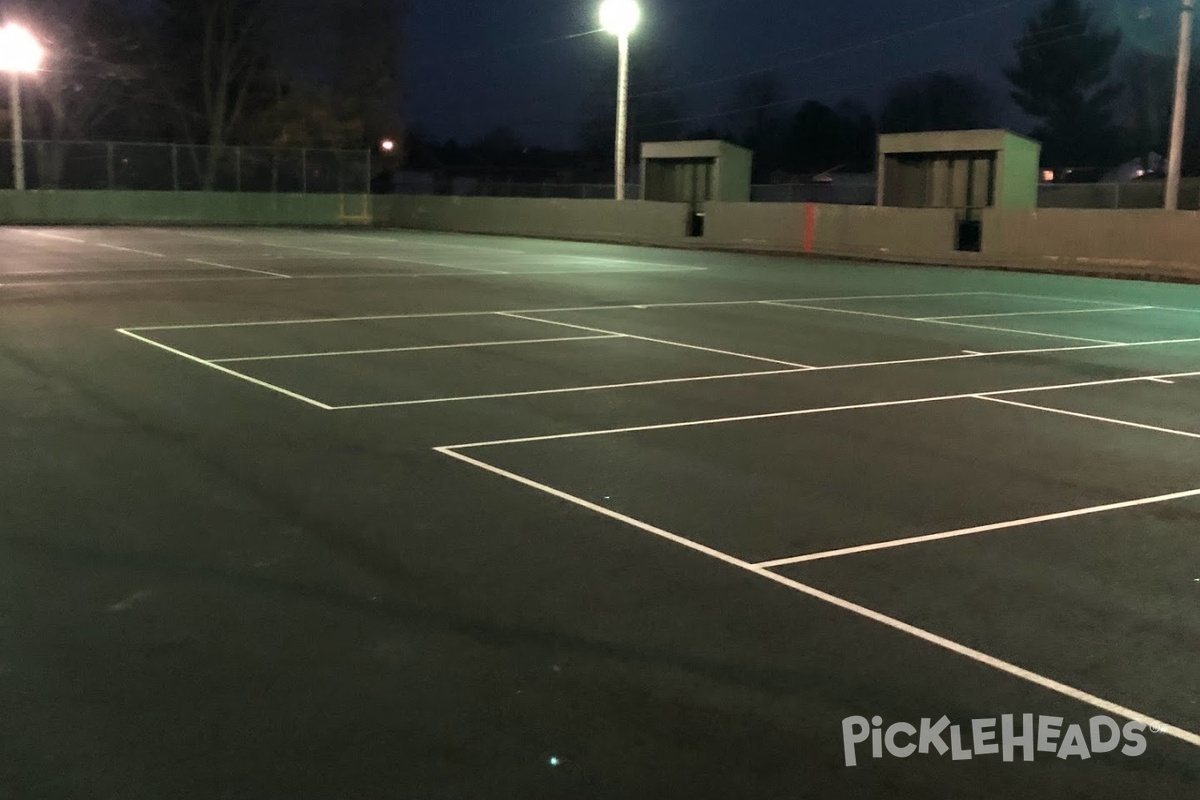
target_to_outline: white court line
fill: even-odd
[[[1066,384],[1045,385],[981,392],[974,392],[907,399],[822,407],[679,422],[585,431],[450,445],[455,449],[464,449],[612,435],[774,419],[861,410],[896,407],[989,397],[1042,392],[1141,382],[1153,377],[1161,378],[1200,377],[1200,371],[1160,375],[1101,380]],[[817,370],[799,370],[798,372],[809,373]]]
[[[276,281],[283,277],[298,280],[349,280],[431,278],[462,279],[475,278],[519,278],[525,275],[563,274],[582,275],[623,273],[660,272],[664,270],[582,270],[571,273],[554,272],[546,273],[522,273],[404,272],[384,272],[308,275],[284,275],[241,267],[243,271],[263,272],[265,277],[226,278],[212,277],[145,279],[123,279],[72,281],[24,281],[6,284],[0,281],[0,287],[89,286],[225,282],[237,280],[241,282]],[[373,319],[399,319],[403,318],[477,316],[491,315],[498,312],[460,313],[416,315],[390,315],[362,318],[333,318],[321,322],[361,321]],[[152,331],[256,326],[262,323],[223,323],[212,325],[157,326],[126,328],[130,330],[147,332]],[[162,273],[165,269],[135,270]],[[274,325],[290,324],[285,321],[267,323]],[[77,273],[94,272],[101,275],[102,269]],[[30,274],[64,274],[55,272]],[[680,270],[666,270],[674,273]]]
[[[583,336],[483,342],[390,348],[385,348],[279,355],[211,359],[211,363],[218,364],[333,357],[458,349],[466,349],[501,346],[529,345],[534,344],[624,338],[621,334],[607,335]]]
[[[358,235],[323,233],[323,235],[346,240],[365,241],[376,241],[392,243],[402,246],[418,248],[422,247],[440,249],[451,249],[506,253],[522,255],[530,255],[529,251],[494,247],[448,244],[425,241],[412,241],[402,236],[398,237],[393,237],[382,234],[364,232],[364,234]]]
[[[241,267],[215,262],[191,258],[185,259],[185,262],[218,268],[254,273],[270,276],[277,278],[291,278],[292,276],[274,272],[245,267]]]
[[[254,241],[246,243],[258,246],[271,247],[285,249],[312,252],[330,255],[345,256],[354,256],[355,254],[342,251],[335,251],[319,248],[263,242]]]
[[[615,331],[550,320],[541,319],[516,313],[502,312],[496,315],[501,316],[597,333],[618,335],[628,338],[671,346],[775,364],[809,370],[814,368],[803,364],[713,348]]]
[[[591,392],[631,388],[689,383],[709,382],[757,377],[804,373],[810,371],[805,369],[786,369],[754,372],[685,377],[611,384],[549,389],[435,398],[337,406],[332,410],[362,410],[471,401]],[[626,335],[619,338],[633,338]]]
[[[795,302],[779,301],[772,301],[763,304],[783,307],[895,320],[977,329],[1040,337],[1089,342],[1101,344],[1120,344],[1120,342],[1023,330],[955,322],[944,320],[924,319],[847,309],[831,308],[819,306],[803,305]]]
[[[507,273],[518,277],[528,275],[564,275],[568,276],[590,274],[631,274],[654,273],[681,273],[703,271],[707,271],[709,267],[688,267],[654,266],[648,265],[643,267],[609,268],[556,269],[517,271],[511,271]]]
[[[1108,349],[1118,349],[1184,343],[1199,343],[1200,338],[1106,345],[1095,345],[1027,350],[992,352],[977,356],[957,355],[819,367],[704,376],[553,389],[459,396],[407,401],[395,401],[344,406],[340,406],[335,410],[357,410],[416,405],[513,398],[518,397],[600,391],[663,385],[775,376],[887,366],[895,366],[1000,356],[1069,352]],[[974,395],[956,395],[949,399],[961,399]],[[1153,378],[1136,378],[1129,381],[1148,380],[1157,380]],[[623,338],[633,338],[625,334]]]
[[[968,536],[1035,525],[1043,523],[1094,515],[1125,509],[1157,504],[1200,496],[1200,488],[1187,491],[1049,514],[927,535],[916,536],[774,560],[759,562],[754,566],[770,569],[786,566],[914,545]]]
[[[364,256],[365,259],[370,259],[401,263],[409,263],[422,266],[433,266],[484,274],[509,274],[506,271],[490,269],[482,267],[477,267],[443,263],[417,259],[413,259],[397,256],[388,256],[378,255],[376,256]]]
[[[1106,304],[1112,306],[1127,305],[1116,301],[1106,301],[1075,298],[1063,298],[1052,296],[1018,293],[989,291],[980,293],[994,296],[1015,297],[1034,299],[1065,301],[1094,304]],[[1188,313],[1200,313],[1200,308],[1186,308],[1158,305],[1154,305],[1149,308],[1168,311]]]
[[[1126,306],[1130,304],[1119,301],[1098,300],[1070,297],[1062,297],[1050,295],[1043,295],[1022,293],[989,291],[979,293],[985,295],[1005,297],[1015,297],[1029,299],[1046,300],[1060,302],[1070,302],[1097,305],[1103,305],[1114,307]]]
[[[1023,403],[999,398],[984,396],[977,396],[980,400],[1044,412],[1144,430],[1191,438],[1200,439],[1200,433],[1186,431],[1156,426],[1124,420],[1093,415],[1047,406]]]
[[[986,355],[984,352],[971,350],[963,350],[964,354],[972,356],[982,356]]]
[[[1069,698],[1126,719],[1133,720],[1194,746],[1200,747],[1200,735],[1031,671],[861,605],[841,598],[715,549],[562,491],[457,452],[451,447],[438,447],[435,451],[472,466],[625,524],[836,607],[919,639],[940,648]]]
[[[991,294],[986,292],[960,292],[926,295],[880,295],[771,299],[644,303],[543,308],[506,309],[474,311],[407,313],[344,317],[307,318],[285,320],[268,320],[248,322],[212,323],[168,326],[141,326],[126,329],[140,331],[198,329],[210,329],[232,327],[252,327],[309,324],[322,324],[393,319],[448,318],[494,315],[500,313],[538,313],[611,310],[731,306],[738,305],[763,305],[840,300],[887,299],[910,297],[951,296],[965,296]]]
[[[244,239],[236,237],[200,233],[188,231],[181,231],[175,230],[174,233],[180,236],[218,241],[244,243]]]
[[[1152,378],[1147,380],[1154,382],[1169,385],[1175,385],[1175,382],[1173,380]]]
[[[187,360],[240,379],[329,412],[333,407],[283,388],[249,376],[182,351],[142,336],[127,329],[117,329],[117,332],[144,343],[160,349]]]
[[[80,244],[87,244],[87,241],[83,239],[40,231],[20,230],[20,232],[30,234],[44,238],[70,242]]]
[[[103,243],[93,243],[98,247],[119,251],[126,252],[160,258],[167,257],[161,253],[153,252],[132,248]]]
[[[1152,310],[1156,307],[1143,305],[1111,308],[1099,308],[1041,311],[1011,312],[988,314],[976,314],[915,318],[919,321],[933,322],[937,321],[1007,317],[1046,315],[1109,313],[1148,310]]]

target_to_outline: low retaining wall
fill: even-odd
[[[956,251],[958,212],[951,209],[911,209],[809,204],[779,204],[763,210],[760,204],[718,204],[707,205],[708,235],[700,242],[711,247],[851,257],[900,262],[1022,269],[1134,278],[1161,277],[1200,281],[1200,213],[1153,210],[1042,209],[1033,211],[992,209],[982,212],[982,249],[978,252]]]
[[[982,251],[962,252],[955,250],[958,212],[948,209],[915,209],[813,204],[706,203],[704,236],[687,237],[690,210],[688,205],[639,201],[331,195],[81,191],[0,191],[0,224],[246,225],[283,226],[373,225],[393,228],[833,256],[916,263],[1009,268],[1142,278],[1157,277],[1200,281],[1200,212],[1146,210],[1041,209],[1034,211],[990,209],[982,213]]]
[[[0,224],[62,224],[326,226],[370,223],[371,197],[364,195],[277,194],[194,192],[88,191],[0,191]]]
[[[677,244],[685,239],[688,212],[687,205],[637,201],[506,198],[479,198],[416,196],[388,196],[374,198],[374,219],[377,226],[436,231],[525,236],[648,244]]]

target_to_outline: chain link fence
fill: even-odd
[[[123,190],[354,194],[371,192],[371,158],[368,150],[290,149],[255,147],[216,147],[150,143],[83,142],[30,140],[25,142],[26,186],[33,190]],[[0,142],[0,188],[13,188],[12,141]]]
[[[1039,185],[1039,208],[1139,209],[1162,209],[1164,204],[1165,184],[1162,180],[1148,180],[1117,183],[1061,184],[1047,183]],[[1181,181],[1178,207],[1182,210],[1200,210],[1200,178],[1189,178]]]
[[[490,180],[468,177],[446,177],[425,173],[399,173],[395,177],[390,188],[395,194],[476,197],[547,198],[572,199],[613,199],[615,192],[614,183],[567,183],[551,181]],[[628,183],[626,189],[626,197],[633,199],[640,197],[640,186],[636,183]]]

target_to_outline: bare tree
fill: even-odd
[[[268,95],[270,68],[273,59],[275,7],[273,0],[158,0],[156,7],[158,79],[160,90],[174,112],[181,134],[190,145],[208,145],[205,159],[192,150],[194,162],[205,189],[213,188],[224,153],[245,120],[252,98]]]

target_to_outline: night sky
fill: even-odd
[[[1011,59],[1011,48],[1025,18],[1044,0],[752,0],[644,0],[645,21],[634,42],[634,56],[662,64],[656,77],[664,87],[710,81],[778,63],[788,99],[816,99],[832,103],[848,96],[858,98],[875,111],[888,84],[899,77],[940,69],[974,73],[1002,89],[1001,66]],[[582,115],[583,95],[602,78],[605,65],[615,60],[615,42],[604,34],[548,41],[597,28],[595,0],[413,0],[409,29],[407,117],[427,134],[473,141],[498,125],[509,126],[528,142],[558,146],[572,145]],[[731,101],[737,80],[687,90],[684,117],[697,117],[688,128],[723,123],[704,115],[736,107]],[[834,56],[812,59],[827,52],[860,44],[865,46]],[[895,40],[868,43],[900,34]],[[937,26],[906,34],[920,26]]]

